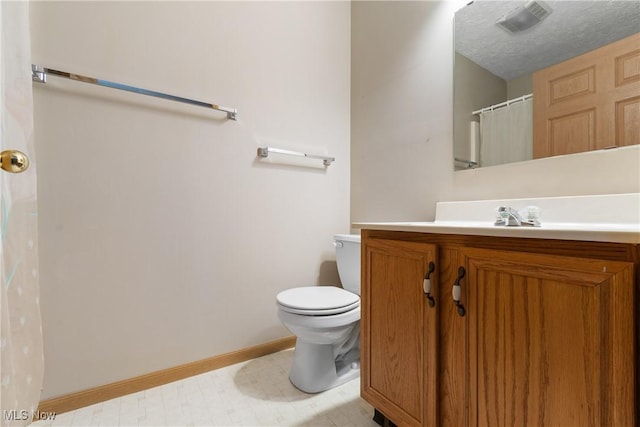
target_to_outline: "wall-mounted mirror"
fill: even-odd
[[[454,120],[454,153],[456,170],[523,161],[538,158],[640,143],[640,2],[621,0],[573,1],[500,1],[476,0],[455,13]],[[605,107],[590,105],[601,96],[603,74],[611,74],[612,93],[623,85],[626,91]],[[605,54],[613,58],[608,65],[595,64],[609,46],[616,46],[617,51]],[[611,123],[604,124],[602,114],[606,114]]]

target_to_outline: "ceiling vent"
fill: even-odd
[[[543,20],[551,13],[552,9],[540,1],[529,1],[523,7],[521,6],[513,10],[496,21],[496,25],[497,25],[510,33],[517,33],[529,29]]]

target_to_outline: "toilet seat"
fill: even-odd
[[[322,316],[333,315],[347,312],[360,306],[360,297],[355,294],[338,287],[332,286],[309,286],[289,289],[281,292],[276,297],[279,307],[284,311],[295,314],[314,316]]]

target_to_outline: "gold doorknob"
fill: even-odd
[[[29,160],[26,154],[22,152],[15,150],[5,150],[0,153],[0,165],[1,169],[11,173],[17,173],[24,172],[29,166]]]

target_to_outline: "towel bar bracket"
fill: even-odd
[[[36,65],[32,65],[32,81],[34,81],[40,83],[46,83],[47,79],[46,80],[47,75],[45,71],[42,67]]]

